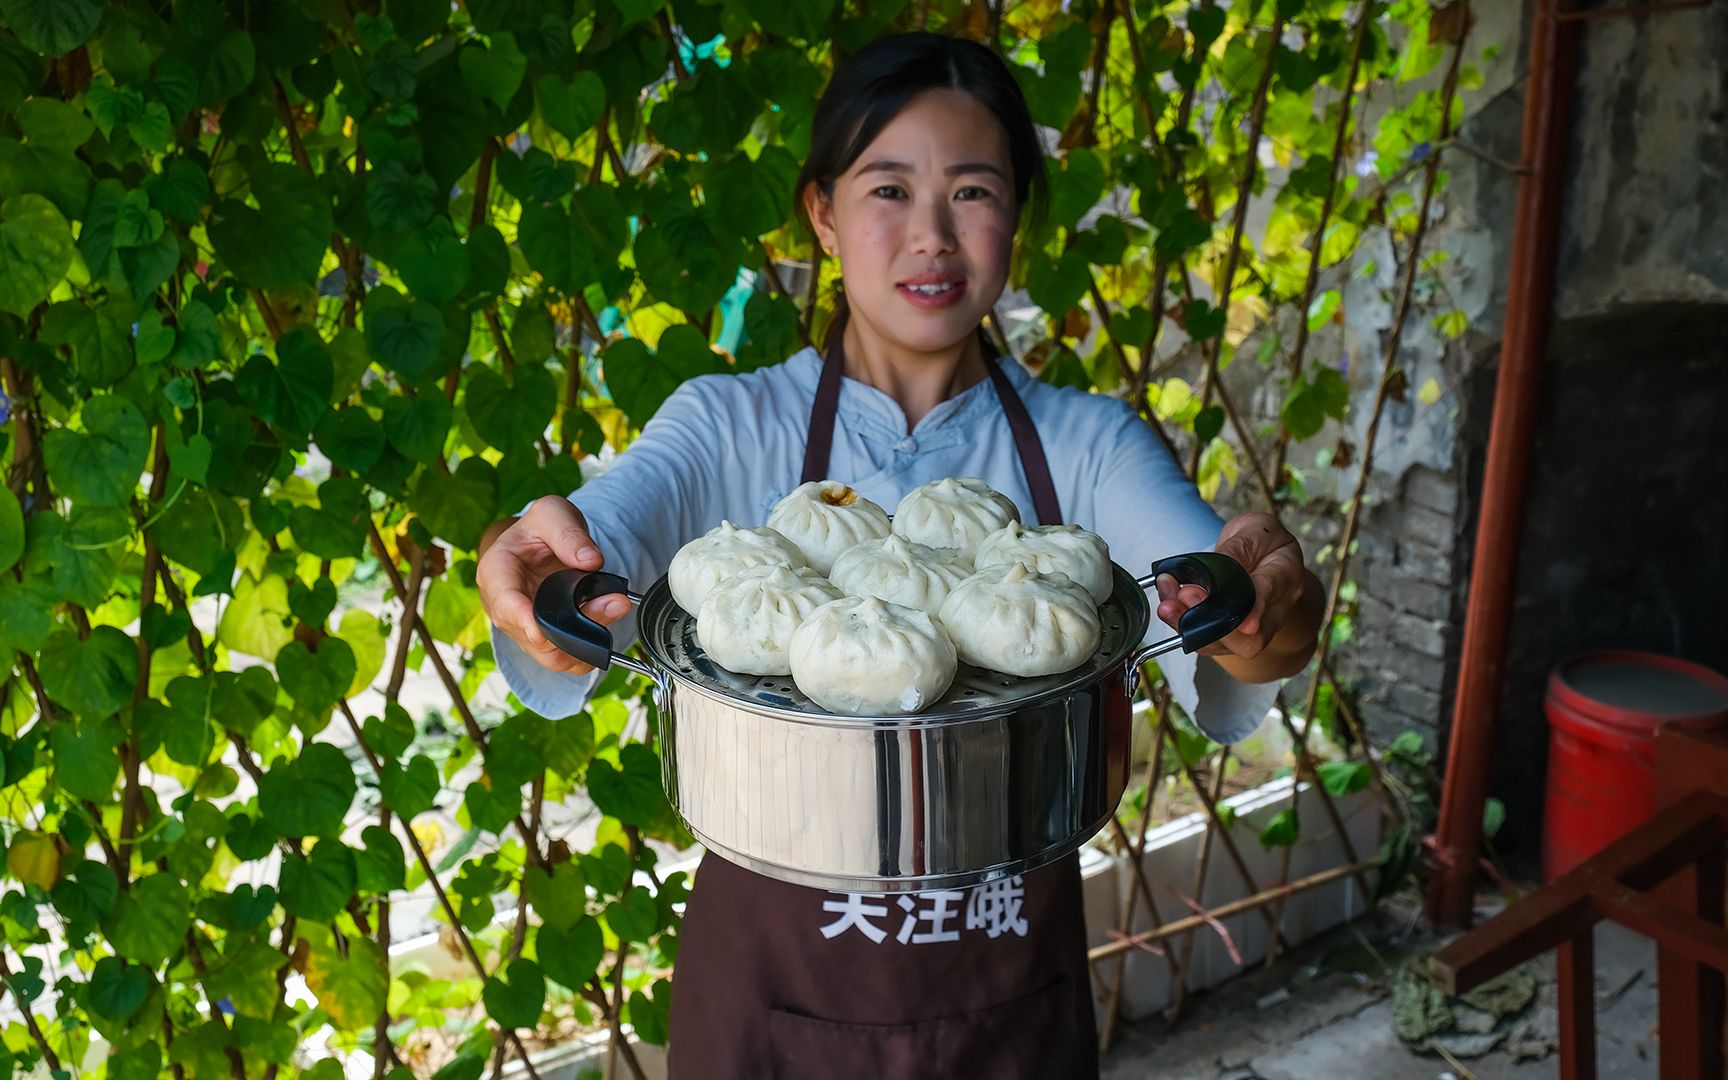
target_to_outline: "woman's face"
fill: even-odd
[[[1007,139],[1000,123],[975,97],[962,91],[936,90],[919,95],[891,120],[846,172],[836,180],[830,200],[813,184],[805,191],[806,206],[821,241],[841,262],[845,295],[858,328],[908,352],[932,352],[950,348],[973,332],[1005,287],[1017,217]]]

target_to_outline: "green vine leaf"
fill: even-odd
[[[1384,302],[1344,314],[1344,299],[1403,277],[1369,250],[1409,255],[1430,174],[1443,209],[1463,103],[1438,76],[1467,31],[1455,8],[1375,5],[1352,87],[1354,8],[1310,4],[944,5],[608,0],[575,8],[514,0],[337,5],[0,1],[0,355],[7,359],[0,415],[0,650],[13,669],[0,736],[0,783],[12,807],[0,917],[20,955],[10,987],[67,1063],[100,1036],[110,1077],[205,1076],[288,1068],[324,1080],[345,1066],[300,1059],[301,1045],[372,1051],[376,1024],[409,1049],[456,1004],[488,1014],[425,1072],[450,1080],[484,1074],[497,1026],[565,1025],[613,962],[629,973],[618,1015],[647,1043],[664,1041],[685,876],[655,869],[670,847],[693,846],[662,792],[656,711],[641,679],[616,670],[570,716],[549,720],[497,694],[496,633],[482,604],[474,553],[488,529],[540,496],[573,492],[693,380],[747,375],[825,338],[848,267],[818,253],[795,188],[834,63],[879,34],[917,25],[999,46],[1050,146],[1029,209],[990,328],[1049,386],[1119,397],[1165,430],[1203,497],[1255,502],[1241,486],[1278,464],[1272,503],[1307,500],[1373,448],[1291,446],[1355,424],[1375,374],[1348,368],[1384,345],[1363,339]],[[513,899],[533,909],[526,939],[455,981],[392,977],[380,941],[406,932],[398,903],[433,893],[412,838],[451,902],[434,916],[480,934]],[[1417,260],[1409,323],[1448,343],[1470,334],[1453,263],[1427,236]],[[538,799],[598,811],[598,832],[525,836]],[[1327,791],[1359,794],[1374,779],[1348,760],[1318,767]],[[1216,374],[1245,348],[1257,361],[1228,373],[1244,416],[1230,424]],[[1410,366],[1419,404],[1445,408],[1444,376]],[[1504,62],[1460,65],[1459,88],[1504,82]],[[309,1011],[282,996],[290,962],[319,1004]],[[1415,862],[1413,845],[1395,837],[1383,887]],[[1292,814],[1261,823],[1272,847],[1296,841]],[[1237,192],[1247,176],[1251,212],[1234,251]],[[1336,649],[1360,640],[1348,609],[1331,634]],[[25,1033],[8,1045],[23,1066],[39,1056]],[[1210,752],[1197,734],[1175,740],[1185,759]]]
[[[265,820],[288,836],[336,836],[341,832],[344,816],[352,802],[357,789],[353,770],[346,756],[333,745],[313,742],[304,747],[297,758],[272,767],[259,782],[259,805]]]

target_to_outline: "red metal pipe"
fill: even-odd
[[[1469,924],[1494,744],[1494,728],[1502,687],[1525,490],[1553,298],[1566,161],[1571,127],[1579,22],[1562,19],[1560,0],[1533,0],[1522,145],[1504,331],[1486,459],[1441,807],[1433,848],[1440,865],[1428,891],[1428,916],[1437,926],[1460,927]]]

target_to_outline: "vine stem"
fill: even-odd
[[[473,740],[484,761],[488,752],[487,736],[475,719],[458,682],[450,671],[435,641],[425,627],[423,620],[414,619],[412,630],[420,640],[427,657],[431,659],[461,718],[468,736]],[[407,587],[374,522],[368,519],[370,544],[386,570],[398,599],[407,602]],[[536,838],[519,813],[512,821],[526,844],[526,854],[531,865],[544,867],[545,861]]]
[[[1439,155],[1431,155],[1426,164],[1421,204],[1406,260],[1393,321],[1385,342],[1381,373],[1362,450],[1362,459],[1340,539],[1336,546],[1336,560],[1316,652],[1314,674],[1309,683],[1302,712],[1305,722],[1297,738],[1297,753],[1299,761],[1307,756],[1306,739],[1311,728],[1332,639],[1332,633],[1371,474],[1381,420],[1395,380],[1396,362],[1403,332],[1413,300],[1415,278],[1419,265],[1439,176]],[[1441,137],[1450,135],[1452,106],[1458,83],[1466,35],[1454,44],[1441,95]],[[1292,851],[1285,849],[1282,877],[1287,879]],[[1280,899],[1276,904],[1281,916],[1283,903]],[[1298,792],[1292,788],[1292,807]],[[1269,949],[1269,961],[1275,953]]]
[[[402,822],[402,831],[421,868],[433,890],[465,955],[479,977],[484,980],[489,977],[484,964],[463,925],[419,838],[405,818]],[[377,776],[382,777],[382,763],[366,739],[359,723],[346,699],[338,699],[338,706],[354,737]],[[508,1035],[521,1057],[524,1069],[532,1080],[540,1080],[518,1033],[512,1028]]]
[[[291,153],[297,165],[311,177],[316,175],[300,134],[284,89],[279,79],[272,75],[270,81],[273,98],[278,118],[284,125]],[[331,244],[337,254],[339,263],[345,267],[350,264],[351,254],[349,246],[339,233],[331,233]],[[279,333],[273,331],[273,336],[280,337]]]
[[[1141,360],[1137,377],[1130,385],[1130,401],[1148,420],[1155,416],[1145,396],[1151,375],[1156,344],[1164,320],[1170,261],[1161,255],[1155,255],[1153,273],[1153,293],[1149,310],[1151,324],[1146,343],[1141,350]],[[1179,186],[1185,183],[1185,153],[1171,150],[1158,135],[1158,118],[1147,95],[1135,95],[1142,111],[1148,140],[1164,153],[1167,180]],[[1183,91],[1172,132],[1187,133],[1200,80],[1198,75]],[[1131,10],[1125,22],[1137,82],[1144,79],[1144,57]],[[1205,53],[1196,40],[1195,63],[1204,65]],[[1212,0],[1206,0],[1203,9],[1214,7]]]
[[[188,928],[184,938],[187,957],[205,994],[210,1016],[231,1037],[233,1028],[219,1007],[217,995],[212,992],[208,984],[207,969],[193,929]],[[231,1076],[238,1080],[245,1080],[246,1073],[243,1059],[238,1048],[230,1041],[223,1047],[229,1063]],[[160,859],[156,864],[159,872],[167,874],[171,872],[166,859]]]
[[[806,285],[805,305],[799,321],[803,340],[813,340],[812,332],[824,254],[819,241],[812,238],[811,246],[810,277]]]
[[[473,204],[471,208],[469,222],[469,233],[470,237],[485,222],[490,200],[490,183],[494,160],[498,152],[498,143],[496,138],[488,138],[483,142],[477,168]]]
[[[1167,685],[1161,685],[1153,694],[1153,738],[1146,766],[1144,785],[1145,793],[1136,830],[1130,837],[1119,816],[1112,814],[1112,824],[1124,853],[1136,871],[1134,884],[1140,887],[1130,889],[1117,925],[1124,936],[1132,930],[1138,903],[1143,895],[1147,901],[1147,916],[1156,928],[1163,925],[1149,884],[1142,871],[1140,856],[1154,806],[1167,729],[1165,723],[1171,699]],[[1119,954],[1104,995],[1105,1007],[1099,1042],[1100,1052],[1107,1051],[1112,1044],[1125,976],[1126,954]],[[1166,950],[1164,954],[1170,978],[1174,981],[1185,978],[1180,963],[1173,950]]]
[[[50,1069],[55,1072],[61,1071],[61,1064],[57,1056],[50,1047],[29,1006],[18,993],[12,982],[13,974],[5,957],[4,949],[0,949],[0,979],[12,993],[29,1032],[39,1048]]]
[[[793,300],[781,279],[773,257],[765,243],[758,238],[758,245],[763,253],[765,274],[774,291],[789,300]],[[808,329],[803,320],[798,320],[796,324],[802,344],[806,347],[813,347]]]
[[[1355,87],[1368,28],[1371,22],[1374,0],[1364,0],[1355,30],[1350,63],[1334,137],[1330,171],[1312,243],[1311,257],[1300,303],[1297,310],[1297,335],[1289,363],[1290,384],[1293,389],[1301,379],[1303,362],[1310,335],[1307,315],[1316,293],[1321,270],[1325,236],[1337,195],[1339,167],[1347,144]],[[1288,428],[1281,425],[1275,452],[1272,480],[1281,484],[1291,435]]]
[[[38,412],[35,406],[31,374],[9,357],[0,358],[0,373],[8,396],[13,403],[13,458],[7,484],[21,505],[25,504],[28,492],[33,487],[38,494],[46,490],[45,464],[41,451],[41,434],[38,428]]]
[[[105,859],[118,880],[125,863],[103,827],[100,808],[89,798],[79,799],[79,804],[88,818],[92,831],[104,853]],[[45,723],[52,725],[58,721],[60,707],[49,697],[41,680],[39,672],[30,655],[20,653],[18,661],[37,698],[38,708]]]
[[[678,38],[666,9],[662,8],[658,16],[658,21],[669,43],[672,62],[677,80],[681,82],[688,78],[690,73],[681,56]]]
[[[620,934],[616,962],[612,971],[613,993],[613,1003],[609,1019],[611,1031],[606,1072],[607,1080],[613,1076],[616,1058],[622,1053],[636,1080],[643,1080],[643,1073],[628,1045],[622,1031],[621,1017],[625,1002],[623,976],[630,950],[628,941]],[[628,853],[633,866],[637,858],[640,845],[639,830],[634,826],[626,826],[625,830]]]
[[[418,603],[431,552],[423,549],[412,562],[408,592],[395,654],[385,692],[387,704],[397,703],[405,676],[406,659],[413,637],[407,630],[418,616]],[[374,1080],[383,1080],[388,1065],[397,1059],[388,1036],[389,1014],[387,1004],[375,1024],[374,1041]],[[378,920],[377,940],[381,954],[388,958],[391,938],[391,907],[387,898],[381,898],[377,904]],[[392,831],[392,814],[389,807],[380,805],[379,824],[386,831]]]
[[[508,951],[508,962],[520,958],[524,947],[527,927],[528,905],[525,889],[519,889],[516,917]],[[530,787],[530,799],[531,807],[530,828],[538,835],[540,830],[545,789],[545,773],[542,769],[534,778]],[[501,1080],[505,1059],[506,1045],[501,1031],[496,1045],[494,1061],[494,1080]]]
[[[142,812],[141,789],[141,754],[136,732],[129,732],[121,748],[121,760],[124,777],[119,846],[128,853],[115,870],[119,886],[123,891],[129,885],[131,844]],[[140,586],[139,609],[141,618],[155,602],[157,579],[162,556],[153,534],[145,530],[145,555]],[[145,509],[161,501],[166,487],[169,469],[165,437],[165,421],[155,424],[155,450],[152,462],[152,478]],[[138,677],[134,685],[133,701],[134,707],[148,697],[153,654],[146,637],[141,631],[138,640]]]
[[[1209,405],[1218,376],[1218,363],[1226,335],[1237,265],[1239,261],[1253,183],[1258,171],[1258,149],[1263,131],[1271,80],[1276,66],[1274,62],[1284,26],[1282,7],[1277,6],[1268,36],[1269,46],[1251,104],[1248,144],[1243,171],[1238,185],[1233,215],[1231,240],[1220,285],[1218,310],[1224,314],[1225,325],[1206,347],[1206,368],[1202,380],[1201,404],[1203,409]],[[1191,453],[1188,471],[1191,476],[1197,473],[1202,446],[1197,439]]]

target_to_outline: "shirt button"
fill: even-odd
[[[918,443],[914,438],[907,436],[900,439],[895,445],[894,449],[903,453],[914,453],[918,448]]]

